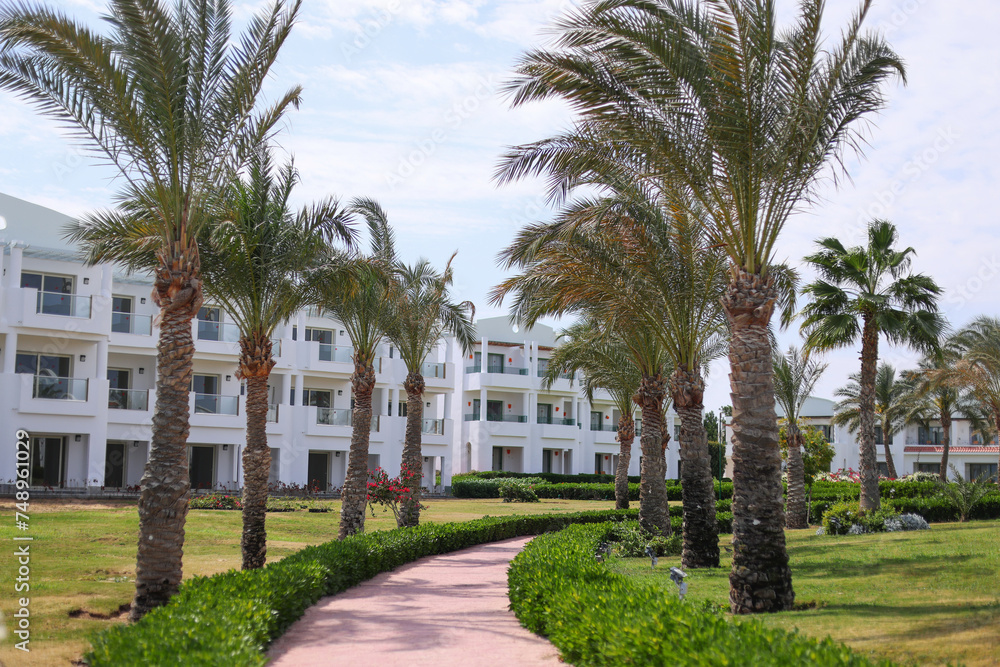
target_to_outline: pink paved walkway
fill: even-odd
[[[269,652],[270,665],[296,667],[331,665],[371,665],[382,667],[401,664],[410,667],[489,666],[508,667],[560,664],[557,651],[550,643],[521,627],[508,607],[506,571],[509,562],[531,538],[524,537],[479,546],[445,555],[425,558],[376,577],[339,595],[323,598],[273,644]]]

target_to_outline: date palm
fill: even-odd
[[[370,238],[370,252],[366,255],[354,253],[348,262],[335,263],[312,274],[316,303],[343,325],[354,349],[352,382],[354,401],[352,416],[352,437],[345,482],[341,494],[341,512],[339,539],[363,532],[367,502],[367,488],[370,436],[373,420],[372,397],[376,382],[374,364],[379,344],[389,330],[393,312],[392,287],[397,268],[394,237],[385,213],[378,203],[370,199],[355,199],[348,210],[364,219]]]
[[[599,389],[607,392],[619,414],[616,439],[619,443],[620,452],[615,474],[615,493],[616,509],[629,509],[628,473],[636,428],[633,415],[635,408],[634,398],[641,382],[641,374],[633,363],[627,346],[614,332],[604,331],[594,319],[586,319],[565,329],[560,336],[561,342],[552,353],[544,380],[545,386],[550,386],[564,373],[582,373],[582,386],[589,401],[593,402],[595,394]]]
[[[427,356],[446,333],[451,333],[466,353],[471,350],[475,341],[475,330],[472,320],[476,308],[470,301],[454,302],[448,290],[454,280],[450,259],[443,272],[436,272],[427,260],[420,260],[415,265],[399,267],[391,295],[393,309],[388,319],[386,336],[397,348],[408,372],[404,384],[407,397],[406,426],[401,466],[402,474],[413,477],[407,487],[411,491],[404,493],[397,519],[399,527],[418,526],[419,522],[422,460],[421,450],[425,383],[422,371]]]
[[[861,486],[860,505],[863,510],[879,509],[880,503],[875,448],[875,386],[880,336],[885,336],[890,343],[907,346],[925,352],[934,351],[947,324],[938,310],[937,297],[942,291],[930,276],[909,271],[914,248],[896,249],[898,235],[895,226],[887,221],[875,220],[868,225],[868,246],[845,247],[839,239],[831,237],[817,241],[820,251],[804,259],[817,270],[819,278],[802,290],[813,299],[804,309],[802,329],[806,335],[806,348],[810,350],[828,350],[852,345],[861,338],[861,370],[858,379],[858,419]]]
[[[883,361],[878,366],[875,377],[873,407],[878,427],[881,431],[881,442],[884,447],[887,468],[890,478],[897,478],[891,447],[893,436],[911,421],[909,416],[913,405],[911,400],[913,387],[906,379],[897,378],[895,367]],[[834,395],[841,399],[835,406],[835,413],[832,420],[833,425],[848,427],[849,433],[856,434],[860,427],[860,398],[861,394],[860,373],[850,374],[848,384],[836,390]]]
[[[730,284],[723,302],[732,333],[729,350],[733,386],[734,474],[734,550],[730,601],[734,614],[791,609],[794,599],[785,541],[778,433],[774,404],[769,325],[777,294],[773,272],[775,244],[791,212],[808,201],[827,164],[841,164],[844,148],[860,149],[860,122],[884,106],[882,86],[890,77],[905,73],[900,59],[878,35],[861,33],[872,0],[865,0],[837,40],[827,42],[821,28],[824,0],[804,0],[791,27],[779,32],[773,0],[722,0],[694,3],[669,0],[600,0],[571,11],[557,23],[558,39],[553,50],[528,52],[518,67],[519,76],[509,88],[515,106],[555,96],[568,101],[581,116],[570,134],[519,147],[507,155],[503,179],[546,173],[553,196],[558,198],[586,179],[588,163],[577,158],[577,137],[603,137],[604,160],[618,163],[620,172],[646,190],[688,191],[691,203],[711,217],[714,238],[730,259]]]
[[[67,235],[84,247],[88,263],[117,261],[134,270],[153,271],[153,299],[160,309],[156,393],[149,457],[141,483],[136,588],[130,616],[134,621],[172,597],[182,578],[182,554],[189,487],[186,448],[193,347],[191,323],[203,300],[197,239],[204,228],[219,220],[218,195],[245,160],[249,147],[260,145],[273,133],[287,107],[298,104],[301,88],[293,87],[267,108],[257,104],[263,84],[298,14],[299,2],[275,2],[251,20],[243,37],[232,35],[230,3],[222,0],[165,4],[148,0],[110,0],[106,33],[99,33],[42,4],[6,3],[0,10],[0,88],[14,92],[71,128],[77,141],[118,170],[118,209],[92,213]],[[117,229],[117,239],[105,232]]]
[[[944,374],[956,386],[967,387],[973,396],[988,412],[994,428],[1000,431],[1000,318],[989,316],[979,316],[954,335],[954,346],[960,356],[953,369]],[[996,482],[1000,487],[1000,474]]]
[[[806,354],[792,345],[785,354],[775,353],[773,361],[775,401],[784,411],[787,422],[787,436],[788,446],[786,527],[799,529],[808,527],[808,511],[805,494],[805,469],[802,456],[802,437],[799,430],[802,406],[811,393],[827,366],[812,359]]]
[[[243,569],[262,568],[266,560],[266,537],[265,516],[271,458],[266,433],[269,376],[274,362],[272,338],[274,331],[308,303],[311,289],[302,275],[326,257],[327,243],[336,239],[350,247],[355,239],[346,214],[332,198],[296,212],[291,211],[289,200],[298,176],[291,163],[278,170],[266,148],[254,153],[245,177],[229,186],[224,201],[225,222],[213,228],[200,245],[205,293],[226,310],[240,331],[237,377],[246,382],[247,443],[242,455],[244,475],[241,548]]]

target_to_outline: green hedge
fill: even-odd
[[[586,500],[615,500],[613,480],[600,483],[583,481],[578,478],[600,478],[594,475],[569,476],[563,475],[508,473],[497,471],[488,478],[480,477],[486,473],[479,473],[457,476],[452,481],[452,496],[459,498],[498,498],[500,485],[502,479],[541,479],[545,481],[535,485],[535,491],[539,498],[552,498]],[[666,480],[667,497],[671,501],[682,501],[682,487],[674,480]],[[721,487],[722,499],[732,499],[733,483],[715,481],[715,492],[717,498]],[[639,500],[639,481],[629,481],[629,500]],[[572,482],[552,482],[551,477],[572,479]]]
[[[307,548],[258,570],[242,572],[233,570],[210,577],[196,577],[184,583],[169,604],[154,610],[136,624],[113,626],[95,637],[84,661],[92,667],[110,665],[264,665],[266,647],[322,596],[340,592],[383,572],[425,556],[445,553],[487,542],[557,530],[574,523],[636,520],[639,510],[608,510],[572,513],[488,518],[462,523],[426,524],[416,528],[367,533]]]
[[[901,514],[910,513],[918,514],[930,523],[958,521],[959,513],[948,501],[938,496],[921,498],[917,497],[904,497],[895,499],[883,498],[883,505],[891,507]],[[970,513],[969,519],[1000,519],[1000,493],[987,495]],[[823,517],[830,507],[838,503],[838,500],[818,500],[811,503],[811,519],[813,523],[820,523]]]
[[[830,639],[816,640],[798,634],[770,628],[753,619],[734,623],[706,606],[678,601],[673,592],[619,573],[594,558],[598,545],[609,538],[610,524],[574,526],[559,533],[541,536],[532,541],[512,562],[508,576],[511,608],[526,628],[549,637],[567,663],[579,666],[660,665],[730,665],[749,664],[772,665],[870,665],[874,663]]]

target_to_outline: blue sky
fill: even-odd
[[[566,127],[572,116],[556,102],[511,111],[499,93],[520,53],[545,41],[544,27],[570,2],[558,0],[304,0],[302,19],[286,48],[269,87],[271,95],[298,82],[305,87],[303,108],[291,114],[279,142],[301,170],[300,203],[327,196],[371,196],[382,202],[396,228],[401,252],[409,260],[423,255],[440,265],[456,250],[457,294],[476,303],[479,316],[505,314],[486,303],[486,292],[503,277],[494,258],[522,224],[549,216],[539,181],[497,189],[491,178],[504,147],[537,139]],[[777,256],[797,265],[819,236],[836,235],[848,243],[860,243],[864,223],[873,217],[889,218],[899,226],[903,244],[917,248],[915,269],[933,275],[946,290],[942,306],[956,327],[980,313],[996,314],[1000,303],[1000,232],[997,223],[1000,138],[994,127],[1000,112],[1000,7],[984,0],[944,3],[927,0],[877,0],[867,24],[884,32],[908,65],[909,85],[889,88],[889,106],[869,132],[865,160],[846,159],[851,179],[822,185],[819,200],[789,220]],[[0,191],[73,215],[112,203],[113,173],[94,163],[72,144],[65,130],[7,94],[0,94]],[[828,398],[859,366],[857,349],[827,354],[830,366],[816,393]],[[706,407],[728,404],[727,364],[717,361],[710,371]],[[73,16],[96,25],[104,3],[90,0],[62,0],[58,4]],[[838,32],[856,5],[852,0],[830,0],[826,18],[828,33]],[[914,354],[882,345],[883,357],[901,369],[913,363]],[[235,1],[238,13],[245,18],[264,3]],[[794,1],[778,0],[780,14],[790,17]],[[798,334],[788,331],[782,340],[795,343]]]

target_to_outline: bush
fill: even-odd
[[[457,476],[453,478],[451,487],[452,495],[457,498],[498,498],[501,479],[484,479],[472,477],[468,477],[458,478]]]
[[[202,495],[192,497],[189,502],[189,509],[235,510],[242,510],[242,503],[241,498],[237,496],[218,494]]]
[[[445,553],[488,542],[558,530],[574,523],[636,520],[638,510],[611,510],[529,516],[490,517],[463,523],[437,524],[361,534],[307,548],[258,570],[231,571],[210,577],[196,577],[184,583],[169,604],[153,610],[135,625],[114,625],[96,636],[84,660],[91,667],[118,665],[264,665],[266,647],[322,596],[338,593],[383,572],[425,556]]]
[[[682,536],[678,533],[674,533],[670,538],[659,535],[651,535],[643,530],[637,522],[623,522],[612,526],[606,539],[611,543],[611,554],[620,557],[644,557],[648,556],[646,551],[650,546],[658,557],[680,555],[682,551]]]
[[[703,607],[677,600],[673,593],[614,571],[593,557],[599,545],[608,540],[612,525],[574,526],[561,532],[537,537],[513,561],[507,575],[512,610],[527,629],[546,635],[560,651],[563,662],[576,665],[617,665],[680,666],[755,664],[782,666],[814,665],[869,665],[873,663],[830,639],[817,640],[750,621],[736,623]]]
[[[531,480],[527,479],[500,479],[498,492],[504,502],[540,502],[539,498],[534,491]]]

